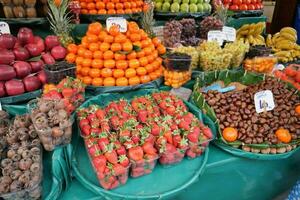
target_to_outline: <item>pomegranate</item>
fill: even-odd
[[[34,43],[34,36],[32,30],[28,28],[24,27],[22,28],[20,28],[18,33],[17,36],[18,40],[19,40],[21,45],[23,46],[27,44]]]
[[[5,86],[4,82],[0,82],[0,97],[4,97],[6,95]]]
[[[16,37],[12,36],[14,35],[8,34],[3,34],[1,35],[0,36],[0,48],[8,49],[12,49],[14,46],[16,42]]]
[[[41,71],[44,65],[44,62],[41,60],[37,61],[34,61],[30,62],[32,74],[33,73]]]
[[[42,58],[45,64],[55,64],[55,60],[50,53],[46,53],[42,55]]]
[[[42,53],[45,49],[45,46],[44,41],[41,37],[37,36],[34,36],[34,42],[38,47],[38,48]]]
[[[42,84],[46,84],[47,82],[47,76],[44,70],[40,71],[37,75],[37,76],[42,83]]]
[[[12,67],[8,65],[0,65],[0,81],[5,81],[10,80],[16,77],[16,73],[13,67]]]
[[[25,91],[23,82],[19,80],[14,79],[7,81],[5,84],[5,89],[7,93],[7,95],[11,96],[23,94]]]
[[[58,37],[53,35],[50,35],[45,38],[46,49],[49,50],[50,50],[54,47],[60,45],[59,39]]]
[[[35,57],[41,55],[42,52],[37,44],[31,43],[26,45],[25,46],[25,47],[29,52],[32,57]]]
[[[15,60],[15,56],[13,52],[11,50],[1,49],[0,50],[0,64],[10,64]]]
[[[26,91],[29,92],[34,91],[40,88],[41,86],[41,82],[38,77],[34,76],[29,76],[25,78],[24,77],[23,81]]]
[[[15,59],[19,61],[24,61],[30,58],[30,55],[27,49],[22,47],[18,47],[14,49],[13,52],[15,56]]]
[[[31,73],[31,65],[28,63],[24,61],[19,61],[15,62],[13,66],[16,72],[17,76],[17,78],[23,78],[27,76]]]
[[[55,60],[61,60],[65,58],[67,53],[66,49],[64,47],[60,46],[56,46],[51,49],[51,54]]]

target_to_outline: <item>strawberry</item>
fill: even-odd
[[[197,143],[198,141],[199,135],[198,135],[195,133],[191,132],[187,134],[187,137],[189,141],[193,143]]]
[[[109,162],[113,164],[117,164],[118,163],[118,159],[117,154],[115,150],[111,150],[113,151],[107,152],[104,154],[106,158]]]
[[[90,130],[91,132],[91,127],[88,125],[84,125],[81,129],[82,133],[86,136],[90,135],[91,134]]]
[[[149,113],[145,110],[140,110],[138,113],[138,120],[143,123],[146,123],[148,114]]]
[[[166,110],[167,114],[172,115],[174,114],[176,110],[174,106],[169,106]]]
[[[154,144],[156,140],[156,139],[152,134],[148,134],[150,135],[145,139],[145,142],[150,142],[148,143]]]
[[[120,165],[122,165],[124,167],[128,167],[130,162],[129,161],[128,157],[126,155],[122,155],[120,156],[119,157],[119,161]]]
[[[127,181],[128,179],[128,174],[126,173],[121,175],[118,177],[118,181],[119,179],[120,184],[124,185]]]
[[[168,143],[173,144],[172,132],[170,131],[166,131],[163,136],[165,137]]]
[[[177,124],[173,123],[173,125],[172,123],[170,127],[172,131],[177,130],[178,130],[178,128]]]
[[[178,147],[182,138],[181,137],[180,135],[174,135],[173,138],[173,145],[176,147]]]
[[[152,124],[151,133],[152,135],[157,136],[160,134],[160,127],[155,123]]]
[[[89,121],[86,119],[82,119],[81,121],[80,119],[79,126],[81,130],[85,125],[89,125]]]
[[[96,116],[96,114],[92,113],[88,115],[87,118],[89,121],[90,122],[91,122],[97,119]]]
[[[196,152],[195,154],[192,150],[188,149],[190,150],[187,150],[186,155],[191,158],[195,158],[196,156]]]
[[[118,129],[120,125],[119,121],[119,117],[117,116],[113,116],[110,118],[110,122],[111,124],[113,129],[116,130]]]
[[[98,144],[102,152],[103,151],[107,151],[107,146],[109,143],[109,142],[108,138],[104,137],[103,137],[99,139],[98,140]]]
[[[119,136],[122,137],[130,137],[131,136],[131,132],[128,130],[122,130],[119,132]]]
[[[119,176],[126,173],[126,168],[120,164],[114,164],[113,167],[113,172],[115,176]]]
[[[126,149],[129,149],[133,147],[134,146],[134,142],[131,140],[128,140],[122,144],[124,145]]]
[[[142,147],[144,152],[147,154],[154,155],[156,155],[157,151],[154,147],[153,144],[152,144],[149,142],[145,142]]]
[[[171,153],[173,153],[177,151],[174,145],[167,143],[166,144],[166,152]]]
[[[55,90],[51,90],[51,92],[50,90],[48,94],[50,98],[51,99],[58,100],[62,99],[62,96],[60,92],[59,94],[59,92]]]
[[[126,155],[126,150],[124,146],[120,146],[120,147],[116,149],[118,155]]]
[[[94,157],[92,161],[94,166],[96,169],[98,173],[102,173],[103,175],[106,165],[106,159],[104,155],[100,155],[95,157]]]
[[[163,101],[159,103],[159,107],[164,110],[168,109],[167,108],[167,102],[165,101]]]
[[[189,130],[189,125],[186,121],[182,120],[181,120],[179,124],[179,128],[183,129],[184,130]]]
[[[91,131],[91,135],[95,137],[99,135],[101,131],[99,128],[91,128],[90,133]]]
[[[64,98],[71,98],[73,95],[73,89],[69,88],[65,88],[61,90],[63,91],[61,92]]]
[[[99,151],[101,150],[99,150],[97,145],[95,145],[91,146],[88,150],[89,154],[92,158],[99,156],[101,152]]]
[[[129,158],[135,161],[139,161],[139,160],[143,159],[143,155],[144,155],[142,147],[138,146],[137,147],[133,147],[128,150],[128,152]]]
[[[142,167],[135,167],[137,168],[132,168],[131,172],[131,176],[134,177],[138,177],[144,175],[144,168]]]
[[[97,144],[97,140],[98,139],[94,138],[90,137],[92,138],[85,138],[84,140],[87,148],[89,148],[94,145]]]
[[[105,111],[100,109],[99,108],[96,112],[96,115],[99,120],[103,120],[105,117]]]
[[[203,134],[209,138],[210,139],[214,138],[213,137],[213,135],[211,129],[207,127],[203,127],[205,128],[202,128]]]
[[[133,135],[131,138],[132,141],[136,144],[140,141],[140,137],[137,135]]]
[[[99,128],[100,126],[100,121],[97,119],[93,119],[90,123],[91,127],[94,128]]]

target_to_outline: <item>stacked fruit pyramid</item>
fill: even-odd
[[[146,6],[143,1],[144,0],[79,0],[80,2],[81,10],[81,14],[90,14],[94,15],[99,14],[101,15],[106,14],[114,15],[115,14],[124,14],[141,13]]]
[[[66,57],[66,60],[71,63],[76,63],[77,78],[81,79],[86,85],[101,86],[121,86],[134,85],[146,83],[161,77],[163,71],[162,64],[163,59],[158,56],[166,53],[166,49],[157,38],[150,39],[145,31],[139,28],[139,26],[134,22],[127,22],[127,31],[122,34],[116,26],[110,27],[109,31],[103,28],[101,24],[96,22],[89,25],[86,35],[83,37],[80,45],[70,44],[67,49],[69,53]]]

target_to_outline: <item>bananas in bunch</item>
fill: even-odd
[[[199,55],[198,50],[194,47],[190,46],[184,47],[186,46],[179,46],[181,47],[174,48],[172,51],[172,52],[185,53],[191,56],[192,62],[191,60],[191,65],[192,69],[196,69],[199,65]]]
[[[265,45],[265,40],[263,36],[260,34],[262,34],[264,29],[265,29],[265,22],[260,22],[258,23],[246,24],[241,27],[241,28],[237,30],[237,40],[241,40],[246,43],[248,43],[253,46],[258,45]]]
[[[266,42],[267,46],[273,48],[271,49],[275,52],[274,54],[278,59],[279,62],[288,62],[299,59],[297,58],[300,58],[300,46],[296,44],[297,38],[297,31],[294,29],[290,27],[286,27],[279,30],[281,31],[272,36],[269,34],[267,37]]]

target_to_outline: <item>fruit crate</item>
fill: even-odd
[[[56,62],[56,63],[52,65],[45,65],[44,69],[47,76],[48,83],[58,84],[61,80],[68,76],[71,77],[75,78],[76,76],[76,66],[73,64],[68,63],[65,61]]]

